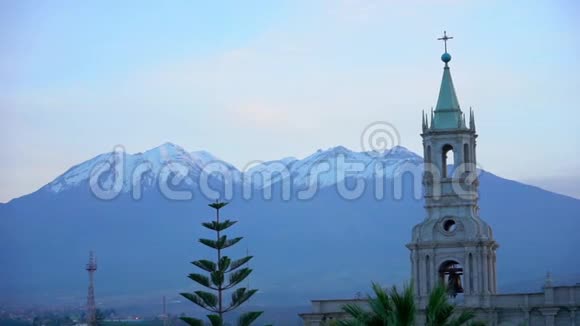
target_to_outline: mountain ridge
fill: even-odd
[[[15,302],[26,301],[49,302],[56,297],[82,302],[87,284],[84,267],[88,250],[96,250],[100,265],[97,275],[97,295],[103,298],[142,295],[154,301],[158,293],[174,294],[174,289],[188,289],[190,285],[186,276],[193,269],[188,261],[206,254],[194,241],[204,233],[198,224],[211,216],[207,197],[194,189],[192,199],[183,201],[167,199],[159,187],[145,187],[138,199],[128,192],[109,200],[99,200],[91,191],[87,180],[68,190],[57,193],[42,189],[0,206],[0,262],[7,268],[0,269],[0,298]],[[410,278],[409,253],[405,245],[410,239],[412,227],[426,217],[422,198],[415,195],[422,185],[410,175],[402,178],[402,193],[397,198],[394,179],[385,178],[384,195],[378,199],[373,183],[353,199],[345,198],[336,187],[320,187],[307,200],[292,196],[283,198],[283,182],[273,180],[271,197],[265,198],[260,187],[252,188],[249,199],[237,192],[223,214],[241,220],[231,232],[245,237],[238,251],[232,251],[232,256],[243,255],[247,248],[254,256],[251,283],[260,290],[255,303],[306,304],[308,299],[349,297],[358,291],[366,292],[371,281],[387,284],[400,284]],[[498,278],[500,287],[525,279],[540,279],[549,268],[556,275],[579,275],[580,263],[576,258],[580,242],[576,234],[580,226],[580,200],[553,193],[515,181],[504,179],[486,171],[480,171],[480,199],[481,215],[493,228],[496,239],[501,246],[498,252]],[[387,167],[406,161],[420,163],[420,156],[402,151],[382,156],[353,154],[344,148],[322,149],[301,160],[281,159],[289,171],[309,171],[312,164],[324,158],[336,166],[340,155],[351,156],[365,162],[384,162]],[[344,185],[350,190],[355,188],[357,176],[344,176]],[[175,150],[176,155],[186,159],[190,152]],[[198,160],[209,160],[208,152],[200,152]],[[305,183],[295,186],[299,193],[309,186]],[[191,163],[191,168],[196,171],[202,166]],[[161,150],[154,155],[161,160]]]
[[[338,155],[344,155],[347,160],[363,163],[368,165],[375,160],[381,160],[394,167],[401,158],[409,160],[417,164],[422,163],[422,157],[401,146],[397,146],[381,154],[370,152],[357,152],[340,145],[329,148],[325,150],[320,149],[302,159],[298,159],[294,157],[285,157],[279,160],[259,161],[246,171],[242,171],[237,167],[219,158],[206,150],[200,150],[188,152],[182,147],[170,142],[165,143],[142,152],[128,153],[121,148],[121,154],[126,166],[124,170],[134,171],[143,165],[147,165],[146,169],[150,169],[156,178],[163,165],[177,162],[182,163],[194,173],[195,177],[199,178],[199,173],[206,165],[214,163],[215,168],[210,173],[230,174],[233,182],[240,182],[244,173],[269,172],[268,166],[275,164],[280,164],[289,169],[293,177],[310,177],[309,171],[297,171],[294,167],[298,166],[302,167],[307,166],[315,169],[314,165],[326,161],[330,161]],[[74,165],[45,185],[33,192],[13,199],[0,205],[7,204],[15,199],[28,196],[38,191],[50,191],[58,193],[88,181],[92,173],[104,164],[115,164],[115,153],[116,149],[110,152],[103,153],[82,162]],[[335,176],[326,179],[326,186],[334,184],[337,180]],[[127,185],[130,180],[124,180],[124,190],[128,192]],[[365,177],[369,177],[372,171],[366,171]],[[106,180],[106,184],[111,185],[113,180]],[[259,186],[266,186],[262,182]],[[393,174],[394,170],[388,172]]]

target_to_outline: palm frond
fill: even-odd
[[[465,325],[470,321],[475,318],[475,313],[471,311],[467,310],[468,311],[463,311],[456,317],[450,320],[447,324],[449,326],[460,326]]]
[[[373,282],[372,286],[375,297],[369,297],[369,305],[373,313],[381,319],[385,321],[392,318],[393,309],[391,300],[387,291],[378,284]]]
[[[398,326],[410,326],[414,325],[415,319],[416,309],[412,286],[404,286],[403,291],[400,293],[394,285],[390,293],[391,298],[394,309],[394,323]]]
[[[347,320],[341,320],[337,321],[337,324],[341,326],[366,326],[366,324],[356,320],[351,319]]]
[[[426,308],[427,326],[438,326],[445,325],[453,314],[454,308],[448,301],[448,296],[447,291],[444,285],[440,284],[434,288],[429,296],[428,304]]]
[[[358,322],[363,322],[367,320],[369,312],[366,311],[361,307],[357,305],[353,304],[347,304],[342,307],[342,310],[348,314],[354,319],[360,321]]]

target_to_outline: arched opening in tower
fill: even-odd
[[[455,163],[454,153],[453,148],[450,144],[447,144],[442,147],[442,162],[441,167],[442,171],[442,177],[445,178],[451,177]]]
[[[463,266],[456,261],[452,260],[448,260],[441,264],[439,268],[439,275],[440,281],[445,285],[450,296],[455,297],[460,293],[464,293],[463,284]]]

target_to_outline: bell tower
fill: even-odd
[[[476,131],[473,111],[470,108],[468,123],[460,107],[451,76],[449,64],[451,56],[447,51],[447,41],[452,38],[444,33],[445,51],[441,58],[444,63],[443,75],[436,107],[427,115],[423,114],[422,132],[424,155],[424,170],[423,181],[426,216],[424,220],[413,228],[411,242],[406,246],[411,250],[412,276],[419,308],[424,308],[432,288],[441,282],[446,283],[450,296],[463,295],[465,305],[481,307],[490,306],[490,296],[496,293],[496,250],[498,246],[494,240],[490,226],[479,217],[478,198],[478,181],[476,163]]]

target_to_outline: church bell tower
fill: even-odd
[[[423,114],[422,131],[424,154],[424,171],[423,180],[426,216],[424,220],[413,228],[412,241],[406,246],[411,250],[412,272],[416,298],[420,308],[424,308],[433,287],[442,282],[446,285],[451,296],[463,296],[465,306],[489,307],[490,296],[496,293],[496,251],[498,244],[494,241],[491,227],[479,217],[478,196],[478,181],[476,163],[476,131],[473,111],[470,108],[468,123],[459,105],[451,76],[449,64],[451,56],[447,51],[447,41],[451,38],[444,33],[445,51],[441,58],[444,63],[443,75],[436,107],[429,115]]]

